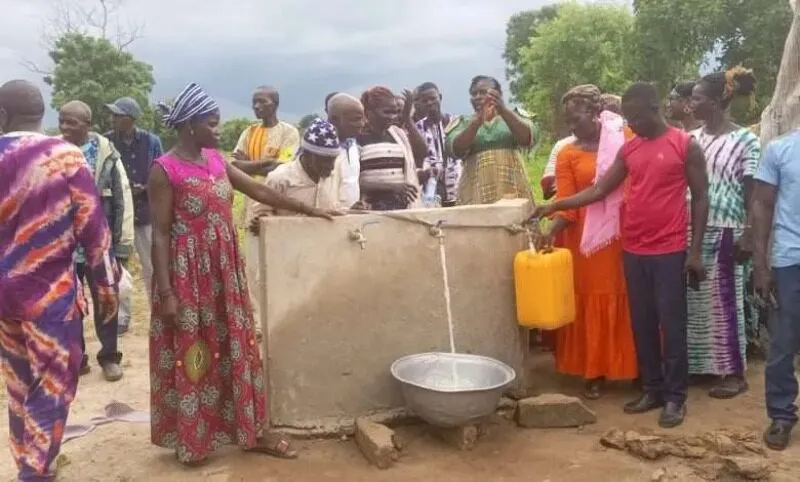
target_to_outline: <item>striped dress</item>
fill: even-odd
[[[710,135],[702,128],[691,132],[700,145],[706,158],[709,181],[709,215],[702,246],[703,261],[707,271],[707,280],[700,284],[700,291],[688,290],[688,349],[690,373],[694,375],[741,375],[746,368],[745,266],[734,261],[735,242],[743,232],[746,222],[744,179],[755,174],[760,156],[760,143],[758,137],[745,127],[720,135]]]

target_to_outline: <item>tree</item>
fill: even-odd
[[[759,81],[754,104],[735,107],[735,117],[742,122],[748,122],[756,119],[761,109],[769,102],[770,94],[774,88],[784,42],[789,30],[792,18],[791,10],[786,1],[765,0],[634,0],[636,38],[634,43],[637,68],[635,73],[638,79],[656,82],[664,93],[673,82],[698,76],[700,66],[706,61],[714,61],[722,70],[741,63],[753,69]]]
[[[246,118],[237,117],[227,120],[222,124],[221,129],[220,148],[225,151],[230,152],[234,151],[239,138],[244,130],[248,128],[252,123],[252,121]]]
[[[636,59],[635,77],[639,80],[655,83],[664,94],[676,81],[696,78],[705,55],[714,48],[718,34],[719,19],[723,13],[725,0],[672,0],[668,2],[660,0],[634,0],[635,24],[635,34],[631,53]]]
[[[758,81],[756,94],[752,103],[734,105],[734,116],[742,122],[755,122],[770,101],[775,87],[784,46],[793,18],[792,11],[787,1],[783,0],[728,0],[720,30],[721,55],[717,58],[721,64],[728,67],[741,64],[753,69]]]
[[[533,38],[538,37],[538,28],[543,24],[554,20],[558,15],[560,4],[545,6],[539,9],[522,11],[511,16],[506,27],[506,42],[503,57],[506,63],[506,76],[509,81],[511,94],[515,99],[519,97],[521,91],[525,91],[525,86],[519,86],[521,74],[520,70],[521,56],[521,49],[528,46]]]
[[[55,65],[52,76],[48,76],[45,80],[53,88],[52,103],[53,108],[57,109],[66,102],[72,100],[82,100],[92,108],[95,117],[94,122],[102,129],[109,129],[111,125],[110,116],[106,115],[105,105],[120,97],[127,96],[132,97],[144,106],[149,104],[148,99],[154,84],[152,67],[148,64],[135,59],[132,54],[121,50],[106,39],[87,36],[82,34],[69,33],[57,40],[50,57]]]
[[[314,120],[320,117],[318,114],[313,113],[307,114],[301,118],[298,122],[297,126],[298,130],[302,133]]]
[[[51,0],[51,12],[43,21],[41,36],[42,45],[49,51],[54,50],[58,41],[69,34],[79,34],[84,36],[101,38],[109,41],[120,50],[124,50],[143,35],[143,26],[127,19],[125,27],[122,25],[120,12],[125,0]],[[48,68],[44,68],[29,60],[23,60],[23,65],[33,72],[49,76],[53,71]]]
[[[633,18],[629,10],[622,6],[599,4],[582,5],[576,4],[563,4],[556,19],[537,26],[537,36],[531,39],[530,45],[520,50],[520,67],[519,86],[525,88],[518,93],[528,108],[538,115],[550,132],[560,132],[559,120],[561,109],[560,99],[567,90],[576,85],[589,83],[597,85],[604,92],[619,93],[625,90],[630,82],[632,69],[629,52],[633,28]]]

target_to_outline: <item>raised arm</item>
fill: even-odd
[[[700,257],[702,250],[702,243],[706,227],[709,207],[708,192],[708,181],[706,161],[702,149],[695,140],[691,138],[689,146],[685,166],[685,172],[691,195],[691,217],[692,241],[689,250],[689,257]]]
[[[462,118],[456,120],[457,124],[448,136],[448,141],[451,147],[452,152],[456,157],[463,158],[467,157],[474,141],[483,122],[482,116],[477,112],[468,123]]]

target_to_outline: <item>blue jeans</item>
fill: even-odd
[[[773,270],[777,293],[778,309],[771,314],[769,326],[770,346],[765,373],[766,402],[768,415],[772,421],[798,422],[796,399],[798,395],[798,383],[795,373],[794,359],[800,348],[800,265],[782,268],[777,268]]]

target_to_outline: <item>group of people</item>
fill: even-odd
[[[165,154],[158,137],[136,126],[142,110],[132,98],[121,98],[106,107],[114,117],[114,131],[102,135],[90,131],[93,112],[77,99],[59,108],[60,138],[41,135],[45,106],[39,89],[26,81],[12,81],[0,86],[0,265],[0,347],[9,395],[11,446],[21,480],[50,480],[79,375],[88,371],[82,321],[87,312],[81,282],[89,284],[100,350],[97,358],[108,381],[122,378],[117,337],[130,326],[130,307],[117,294],[122,271],[134,249],[138,253],[150,303],[151,440],[154,444],[173,450],[181,463],[197,466],[224,444],[288,459],[298,456],[288,439],[271,430],[258,337],[260,286],[258,263],[259,218],[298,214],[330,219],[345,212],[493,203],[507,197],[533,199],[522,155],[540,140],[531,115],[506,105],[497,79],[477,75],[467,88],[474,112],[462,117],[442,113],[440,90],[430,81],[399,95],[380,85],[357,96],[332,92],[325,100],[326,119],[317,118],[302,132],[278,118],[279,91],[267,86],[256,88],[251,102],[258,121],[244,130],[229,160],[218,148],[220,113],[217,103],[197,84],[189,84],[170,105],[159,104],[164,124],[177,132],[177,143]],[[671,428],[683,422],[690,375],[712,375],[716,380],[708,395],[729,399],[746,391],[747,304],[745,284],[752,270],[757,298],[775,308],[777,327],[767,369],[767,406],[773,422],[764,437],[771,448],[785,448],[796,420],[797,387],[792,360],[799,347],[800,244],[797,214],[799,169],[791,163],[800,137],[795,132],[771,144],[762,156],[757,136],[729,121],[726,113],[733,98],[753,92],[753,74],[738,68],[675,87],[668,100],[668,112],[683,128],[671,127],[661,114],[661,102],[654,86],[637,82],[621,98],[585,84],[565,93],[562,106],[571,135],[555,145],[542,185],[553,203],[536,207],[533,218],[551,217],[539,244],[563,246],[573,252],[578,319],[552,336],[557,370],[586,379],[585,397],[602,397],[604,380],[639,380],[643,395],[624,407],[629,414],[661,409],[660,425]],[[233,190],[248,197],[241,219],[233,219]],[[239,248],[238,228],[244,229],[244,247]]]
[[[258,87],[252,98],[257,122],[246,128],[229,160],[218,149],[220,114],[217,103],[195,83],[187,86],[170,105],[159,104],[165,125],[177,131],[177,144],[165,153],[157,136],[136,126],[142,112],[135,100],[125,97],[105,106],[114,119],[114,130],[102,135],[91,130],[94,112],[81,100],[69,101],[59,108],[60,137],[41,134],[45,108],[41,92],[30,82],[16,80],[0,86],[0,166],[5,174],[0,182],[0,347],[9,395],[11,446],[21,481],[50,480],[79,375],[90,372],[82,328],[87,311],[82,285],[89,285],[100,349],[97,359],[108,381],[122,378],[118,337],[131,325],[129,300],[119,298],[119,284],[130,254],[137,252],[152,309],[150,327],[151,416],[153,444],[174,450],[180,462],[196,466],[222,445],[234,444],[249,451],[293,459],[297,455],[288,440],[270,429],[258,335],[258,218],[271,215],[301,214],[329,219],[348,210],[392,210],[416,207],[492,203],[506,197],[532,198],[521,154],[538,142],[538,133],[528,113],[505,105],[499,81],[486,75],[473,78],[468,90],[475,113],[463,117],[441,113],[441,92],[430,82],[399,95],[384,87],[372,87],[359,97],[334,92],[325,102],[327,119],[316,119],[303,133],[278,119],[279,95],[273,87]],[[234,189],[248,196],[242,219],[234,220],[232,206]],[[245,228],[244,249],[240,251],[236,228]]]
[[[667,112],[678,126],[670,125],[661,113],[658,93],[651,84],[636,83],[622,96],[619,109],[592,84],[575,87],[563,96],[563,109],[572,135],[555,145],[542,185],[546,195],[555,196],[554,202],[536,207],[533,219],[551,217],[539,243],[544,247],[558,245],[573,253],[577,315],[575,322],[557,331],[551,342],[559,372],[585,378],[585,397],[600,398],[604,380],[635,380],[642,386],[641,396],[623,407],[626,413],[642,413],[661,408],[659,424],[667,429],[683,423],[690,379],[712,378],[709,397],[731,399],[749,390],[745,377],[748,338],[757,336],[762,312],[772,309],[772,331],[766,371],[766,402],[771,424],[763,436],[767,446],[778,451],[787,447],[796,420],[798,387],[792,364],[800,342],[797,331],[800,302],[797,273],[800,260],[798,203],[798,170],[792,157],[797,155],[799,135],[795,131],[769,145],[763,154],[759,139],[753,132],[732,122],[728,114],[733,99],[753,93],[756,81],[751,71],[739,67],[676,85],[667,98]]]

